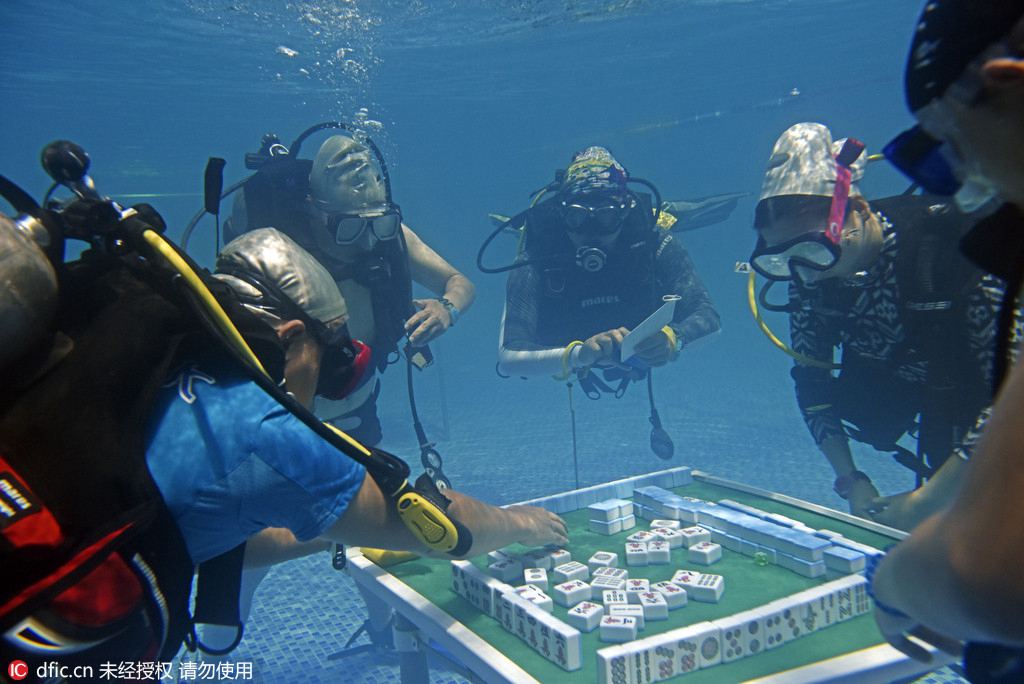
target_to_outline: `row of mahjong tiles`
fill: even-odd
[[[452,561],[452,588],[536,651],[569,672],[582,666],[582,633],[600,629],[602,641],[622,642],[622,646],[598,651],[599,681],[645,684],[754,655],[871,611],[863,576],[854,574],[718,620],[703,621],[636,640],[647,620],[667,620],[669,608],[668,597],[673,596],[672,609],[686,605],[687,589],[707,601],[718,602],[722,577],[678,570],[671,582],[658,583],[651,592],[604,590],[601,604],[585,599],[568,608],[565,622],[552,614],[550,601],[536,600],[544,593],[531,586],[515,588],[485,574],[468,561]],[[601,576],[624,576],[624,569],[601,567]],[[621,667],[629,667],[632,679],[621,679]],[[587,586],[580,579],[566,583]],[[647,580],[629,579],[646,585]]]
[[[673,632],[689,625],[721,619],[811,588],[823,581],[804,578],[777,566],[762,567],[749,558],[756,546],[745,541],[743,547],[727,548],[722,561],[707,571],[726,576],[731,587],[719,606],[691,601],[685,610],[671,610],[668,620],[648,624],[639,643],[660,633]],[[766,520],[773,515],[778,522],[793,524],[795,529],[832,528],[839,532],[818,529],[819,534],[857,546],[856,541],[882,547],[890,543],[890,539],[828,516],[706,482],[693,482],[676,490],[691,496],[677,498],[666,490],[659,491],[666,501],[737,510],[745,503],[750,514]],[[396,568],[393,572],[423,593],[434,596],[446,610],[492,644],[509,654],[529,672],[542,681],[555,677],[559,667],[547,662],[541,653],[518,652],[512,641],[520,643],[519,639],[502,628],[495,620],[485,617],[468,602],[457,599],[455,604],[433,592],[451,584],[450,569],[438,577],[426,570],[434,563],[422,561]],[[744,659],[728,665],[729,673],[765,673],[781,659],[787,663],[808,664],[818,657],[876,645],[881,640],[868,617],[836,625],[830,631],[801,640],[800,650],[782,649],[756,659]],[[571,548],[583,562],[609,546],[600,541],[609,537],[587,528],[593,512],[581,500],[582,508],[561,513],[570,526]],[[687,561],[659,566],[649,566],[633,574],[645,574],[652,584],[670,580],[677,569],[691,564]],[[637,511],[641,516],[659,519],[659,527],[670,518],[643,501],[646,490],[641,488]],[[599,630],[580,634],[587,653],[610,647],[599,640]],[[592,681],[595,670],[595,661],[588,657],[583,664],[584,681]],[[510,556],[549,555],[545,550],[529,550],[516,546]],[[710,679],[696,673],[688,678],[697,682],[715,682],[721,676],[709,671]],[[556,605],[555,618],[567,627],[568,610]],[[619,497],[631,495],[620,486],[613,493]],[[779,514],[795,515],[804,522],[798,523]],[[837,571],[828,569],[828,577],[838,577]],[[678,521],[681,526],[694,527],[689,521]],[[711,528],[711,535],[720,535],[722,531]],[[866,551],[877,552],[873,547],[861,546]],[[590,503],[603,500],[599,497],[591,497]],[[485,561],[482,557],[474,561],[478,566]],[[560,556],[553,560],[565,560],[572,556]],[[625,533],[615,538],[624,543]]]

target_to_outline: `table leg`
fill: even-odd
[[[396,612],[394,626],[393,626],[395,649],[400,654],[400,675],[402,684],[429,684],[429,669],[427,661],[426,652],[417,628],[401,614]]]

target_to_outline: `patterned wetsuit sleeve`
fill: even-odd
[[[838,413],[832,405],[831,392],[832,377],[828,369],[813,367],[796,362],[791,372],[795,385],[797,401],[806,424],[816,443],[820,444],[828,438],[845,438]],[[833,351],[840,341],[840,332],[819,314],[815,313],[811,307],[801,307],[790,313],[791,348],[801,355],[828,362],[833,359]],[[798,304],[802,301],[800,291],[794,286],[790,287],[790,301]]]
[[[989,273],[982,277],[980,288],[973,288],[967,307],[968,342],[971,354],[978,364],[985,382],[991,387],[992,381],[996,331],[998,326],[998,317],[1005,288],[1004,282]],[[965,460],[971,457],[983,430],[991,414],[991,407],[985,407],[978,416],[973,427],[968,430],[962,441],[954,450],[956,455]],[[1017,320],[1021,320],[1021,313],[1018,309],[1015,316]]]
[[[682,298],[676,305],[674,318],[671,326],[684,346],[719,330],[721,326],[719,314],[714,307],[709,294],[700,279],[692,260],[680,241],[669,235],[661,246],[657,261],[659,289],[663,290],[662,294],[676,294]]]

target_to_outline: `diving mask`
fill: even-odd
[[[970,214],[993,201],[998,195],[998,191],[986,177],[967,163],[952,145],[931,136],[923,126],[917,126],[900,134],[884,148],[885,157],[900,171],[927,192],[943,196],[952,196],[962,212]]]
[[[1013,55],[1011,47],[1004,41],[992,45],[966,67],[958,79],[946,89],[945,93],[914,112],[920,124],[900,134],[886,145],[883,151],[885,156],[896,168],[926,191],[934,194],[953,197],[962,211],[969,214],[994,200],[998,194],[991,182],[962,156],[951,142],[959,137],[956,109],[974,106],[982,99],[985,85],[981,69],[987,61]]]
[[[759,240],[750,258],[751,267],[764,277],[773,280],[791,280],[799,277],[798,270],[803,269],[820,272],[827,270],[837,263],[842,253],[841,244],[842,231],[846,218],[852,181],[851,166],[863,152],[865,145],[850,137],[835,158],[836,170],[836,180],[830,204],[826,226],[822,230],[806,232],[780,244],[769,246],[762,235]]]
[[[629,201],[614,202],[597,206],[586,203],[563,200],[561,207],[562,217],[569,231],[597,235],[611,235],[619,229],[634,204]]]
[[[335,243],[341,245],[351,245],[357,243],[369,232],[379,241],[386,241],[396,238],[401,227],[402,217],[400,209],[397,205],[391,205],[381,213],[373,215],[337,213],[327,214],[327,230],[334,235]]]
[[[831,240],[824,231],[802,235],[777,245],[768,246],[763,237],[759,238],[758,244],[750,258],[751,267],[764,277],[773,280],[793,280],[798,269],[807,269],[820,272],[829,269],[837,263],[841,254],[840,246]]]
[[[370,363],[372,356],[370,347],[360,341],[351,338],[346,323],[332,329],[317,321],[312,323],[313,331],[323,349],[316,394],[334,402],[343,399],[358,387]]]

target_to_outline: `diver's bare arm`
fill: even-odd
[[[566,524],[557,516],[540,508],[523,506],[504,509],[491,506],[471,497],[449,490],[445,493],[452,501],[449,514],[464,524],[473,534],[473,545],[466,557],[471,557],[518,542],[529,545],[567,544]],[[448,557],[444,554],[427,550],[407,529],[371,477],[365,477],[362,486],[344,514],[324,535],[331,540],[349,545],[409,551],[423,555]]]
[[[307,542],[299,542],[291,531],[285,528],[267,528],[253,536],[247,541],[244,556],[244,566],[248,568],[268,566],[327,550],[332,546],[328,540],[320,538],[311,540]]]
[[[444,297],[462,313],[467,311],[475,299],[475,286],[467,277],[456,269],[428,245],[413,231],[403,224],[403,232],[409,252],[412,278],[436,294]]]
[[[1024,425],[1020,418],[1024,410],[1024,363],[1015,367],[994,406],[992,416],[971,460],[965,464],[963,484],[951,507],[923,522],[881,562],[875,577],[875,589],[880,600],[915,618],[928,627],[959,639],[1024,645],[1024,583],[1020,578],[1020,568],[1024,566],[1024,507],[1019,504],[1024,485]]]

